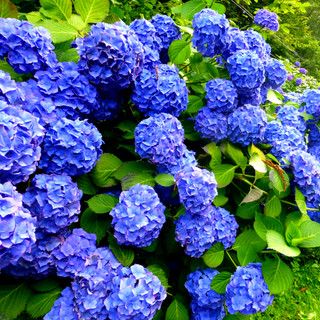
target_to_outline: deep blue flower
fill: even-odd
[[[206,8],[199,12],[194,15],[193,20],[193,27],[194,31],[192,39],[192,43],[203,56],[211,58],[222,53],[226,44],[226,38],[229,28],[229,22],[224,15],[220,15],[215,11],[211,9]]]
[[[317,142],[309,142],[308,145],[308,153],[312,155],[319,161],[320,161],[320,146],[319,141],[315,141]]]
[[[259,9],[256,14],[254,18],[254,23],[259,26],[264,27],[272,31],[277,31],[279,30],[279,26],[278,17],[276,13],[268,11],[269,10],[263,9]]]
[[[165,216],[164,214],[165,206],[161,203],[157,194],[151,186],[136,184],[127,191],[123,191],[120,196],[118,204],[112,210],[109,214],[113,217],[112,221],[112,225],[115,231],[114,235],[120,245],[121,244],[139,247],[145,247],[150,245],[159,235],[161,229],[165,221]]]
[[[1,70],[0,71],[0,100],[2,100],[13,106],[20,106],[22,103],[22,93],[18,88],[17,83],[13,80],[11,78],[9,74]]]
[[[309,114],[314,116],[317,120],[319,118],[320,112],[320,91],[315,89],[305,89],[302,95],[301,102],[306,104],[303,108],[305,112]]]
[[[287,104],[282,106],[278,112],[277,118],[279,119],[284,126],[290,126],[295,128],[301,132],[304,135],[306,129],[306,125],[303,118],[301,117],[299,112],[297,108],[296,108],[292,105]]]
[[[308,142],[311,143],[320,143],[320,131],[317,125],[315,124],[308,124],[307,127],[309,129]]]
[[[267,80],[266,82],[272,89],[276,89],[282,86],[285,82],[287,78],[287,72],[282,62],[279,62],[281,61],[275,59],[271,59],[269,63],[266,67],[266,76]]]
[[[78,120],[73,121],[62,117],[59,121],[53,123],[47,131],[42,147],[43,149],[39,167],[47,173],[53,173],[60,174],[64,173],[71,176],[77,176],[89,172],[95,165],[102,153],[101,147],[102,143],[102,137],[97,128],[86,120],[82,121]]]
[[[253,314],[265,311],[268,306],[272,304],[274,296],[270,294],[267,284],[265,283],[261,269],[262,263],[250,263],[244,267],[238,267],[234,274],[232,275],[229,283],[226,288],[226,305],[230,314],[234,314],[238,312],[245,315]]]
[[[228,117],[228,137],[231,142],[240,144],[245,147],[251,143],[255,144],[261,142],[262,142],[267,121],[266,113],[260,107],[247,105],[237,109],[232,113]]]
[[[222,55],[225,60],[235,53],[240,50],[249,50],[249,46],[246,40],[244,32],[237,28],[229,28],[229,29],[226,36],[226,42]]]
[[[269,91],[268,90],[269,88],[265,86],[265,83],[263,83],[262,86],[251,90],[246,90],[248,89],[242,90],[238,89],[238,94],[239,106],[247,105],[258,106],[259,106],[264,103],[263,99],[266,99],[266,94],[265,90]]]
[[[148,69],[144,69],[134,83],[133,93],[131,97],[133,102],[137,106],[138,110],[145,114],[147,116],[151,116],[160,113],[166,113],[171,114],[177,117],[187,108],[188,98],[188,90],[185,81],[179,77],[178,69],[170,66],[161,64],[155,69],[150,70]]]
[[[248,45],[250,51],[252,51],[258,55],[264,65],[269,61],[270,57],[270,46],[266,43],[265,39],[261,36],[261,34],[251,29],[248,30],[244,31],[246,41]]]
[[[302,84],[302,79],[301,78],[297,78],[296,81],[296,85],[299,86]]]
[[[285,129],[284,126],[278,121],[274,120],[267,123],[266,126],[264,137],[264,143],[266,143],[272,145],[275,141],[284,140],[284,133]]]

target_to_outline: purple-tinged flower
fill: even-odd
[[[299,86],[302,84],[302,79],[301,78],[297,78],[296,81],[296,85]]]
[[[301,63],[298,61],[297,60],[294,64],[298,67],[300,68],[301,67]]]
[[[259,9],[256,14],[254,18],[254,23],[259,26],[264,27],[272,31],[277,31],[279,30],[279,26],[278,17],[276,13],[268,11],[269,10],[263,9]]]
[[[295,75],[288,74],[287,76],[287,80],[291,82],[293,80],[294,76]]]
[[[305,73],[309,72],[304,68],[300,68],[299,72],[305,75],[307,74]]]

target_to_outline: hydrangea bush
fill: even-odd
[[[173,9],[173,17],[157,14],[150,20],[140,19],[127,24],[116,20],[120,10],[103,5],[92,12],[76,0],[73,4],[65,0],[63,9],[41,0],[41,12],[19,16],[33,21],[0,18],[0,31],[0,77],[0,272],[0,313],[11,319],[20,317],[50,320],[81,319],[141,320],[238,319],[265,311],[292,284],[293,274],[289,266],[290,260],[320,245],[320,171],[319,90],[308,82],[307,71],[298,64],[288,67],[288,63],[271,58],[271,47],[256,29],[240,30],[219,11],[194,5],[193,0]],[[254,23],[274,31],[279,28],[274,13],[258,10]]]

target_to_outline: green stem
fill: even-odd
[[[252,187],[256,189],[261,190],[264,194],[268,195],[269,194],[265,191],[259,188],[252,183],[246,179],[241,177],[235,177],[237,178],[242,181],[243,181],[248,184]]]
[[[235,176],[243,177],[241,176],[251,178],[255,178],[255,176],[246,174],[236,173],[235,172]]]
[[[276,251],[274,250],[264,250],[259,253],[276,253]]]
[[[226,251],[227,254],[229,258],[233,264],[237,269],[238,266],[237,265],[232,258],[228,251]]]

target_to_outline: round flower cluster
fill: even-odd
[[[219,272],[215,270],[209,268],[204,270],[198,269],[194,272],[189,274],[186,281],[185,286],[188,291],[191,298],[191,308],[193,316],[193,319],[207,319],[200,314],[206,312],[216,314],[216,317],[212,317],[209,319],[214,319],[221,320],[225,315],[224,307],[224,303],[225,295],[216,293],[215,291],[211,289],[211,283],[213,279]]]
[[[251,263],[245,267],[237,267],[236,272],[232,275],[229,283],[226,288],[226,305],[229,313],[234,314],[238,312],[242,314],[247,315],[265,311],[268,306],[272,304],[274,296],[270,294],[268,287],[264,280],[261,269],[261,263]]]
[[[56,56],[53,50],[54,48],[51,41],[51,35],[47,30],[41,27],[33,28],[33,25],[26,21],[22,21],[14,19],[6,19],[0,18],[0,59],[2,60],[6,59],[9,65],[13,67],[14,71],[18,73],[33,73],[39,70],[43,70],[49,67],[53,67],[57,62]]]
[[[233,54],[238,51],[243,50],[249,50],[249,46],[246,40],[245,33],[239,29],[237,28],[230,28],[226,36],[226,42],[223,53],[222,54],[223,58],[227,61],[228,58]]]
[[[78,120],[73,121],[62,117],[59,121],[53,123],[47,131],[43,144],[43,149],[39,166],[42,169],[47,173],[53,173],[60,174],[64,173],[71,176],[77,176],[89,172],[94,166],[102,153],[101,147],[102,143],[102,137],[97,128],[86,120],[82,121]]]
[[[259,26],[264,27],[272,31],[276,31],[275,32],[279,30],[279,26],[278,17],[276,13],[268,11],[269,10],[263,9],[259,9],[256,14],[254,18],[254,23]]]
[[[266,79],[267,77],[266,83],[270,88],[276,89],[282,86],[285,82],[287,78],[287,72],[283,64],[283,63],[278,60],[274,59],[270,59],[269,63],[266,67]]]
[[[22,102],[21,92],[19,92],[16,82],[12,80],[9,74],[1,70],[0,71],[0,101],[2,100],[11,105],[16,106],[16,103],[19,107]]]
[[[320,114],[320,91],[315,89],[305,89],[303,93],[300,101],[306,105],[299,111],[304,111],[309,114],[314,116],[317,120],[319,118]]]
[[[296,108],[292,105],[287,104],[283,106],[282,106],[278,112],[277,117],[281,122],[284,126],[288,126],[296,128],[299,131],[303,134],[304,134],[306,129],[306,125],[297,108]]]
[[[221,54],[226,44],[226,38],[229,28],[229,22],[224,15],[220,15],[215,11],[211,9],[203,9],[203,10],[195,14],[192,22],[194,30],[192,39],[192,43],[203,56],[212,58],[216,55]]]
[[[245,38],[248,45],[250,51],[257,54],[258,56],[261,60],[264,66],[268,63],[270,58],[270,54],[269,50],[271,50],[269,46],[261,35],[261,34],[257,32],[252,29],[244,31]]]
[[[306,75],[307,71],[305,68],[300,68],[299,71],[301,73],[305,75]]]
[[[32,244],[36,241],[35,230],[36,219],[32,217],[29,211],[22,206],[22,195],[17,192],[15,187],[9,182],[0,185],[0,206],[1,210],[0,221],[0,271],[11,263],[15,263],[24,253],[29,252]]]
[[[121,244],[139,247],[145,247],[150,245],[159,235],[161,229],[165,221],[165,217],[164,213],[165,207],[159,200],[159,197],[152,187],[145,185],[136,184],[127,191],[123,191],[120,195],[119,202],[112,210],[109,214],[113,217],[112,221],[112,225],[115,231],[114,235],[120,245]]]
[[[60,175],[54,175],[38,174],[33,179],[31,183],[31,187],[28,187],[23,197],[23,203],[30,211],[33,216],[37,218],[37,229],[47,233],[56,233],[67,227],[78,220],[78,216],[80,213],[80,201],[83,193],[78,188],[76,184],[72,182],[72,178],[64,174]]]
[[[177,68],[162,64],[162,65],[157,66],[157,69],[144,69],[134,83],[133,93],[131,97],[133,102],[137,106],[138,110],[145,114],[147,116],[151,116],[162,112],[165,113],[171,114],[177,117],[187,108],[188,98],[188,92],[185,81],[179,78],[179,74]]]
[[[28,112],[24,111],[17,107],[13,107],[9,105],[4,101],[0,101],[0,110],[1,114],[0,125],[1,147],[0,154],[1,159],[0,166],[0,183],[10,181],[14,184],[27,180],[31,174],[35,171],[41,155],[41,150],[40,145],[44,137],[44,128],[38,124],[38,120]]]
[[[78,64],[80,72],[87,76],[90,82],[94,85],[99,86],[100,89],[112,90],[116,88],[124,89],[129,87],[132,82],[136,79],[142,68],[144,58],[143,47],[134,31],[122,22],[117,22],[114,24],[98,23],[92,26],[88,36],[84,38],[77,38],[75,41],[76,47],[80,57]]]

